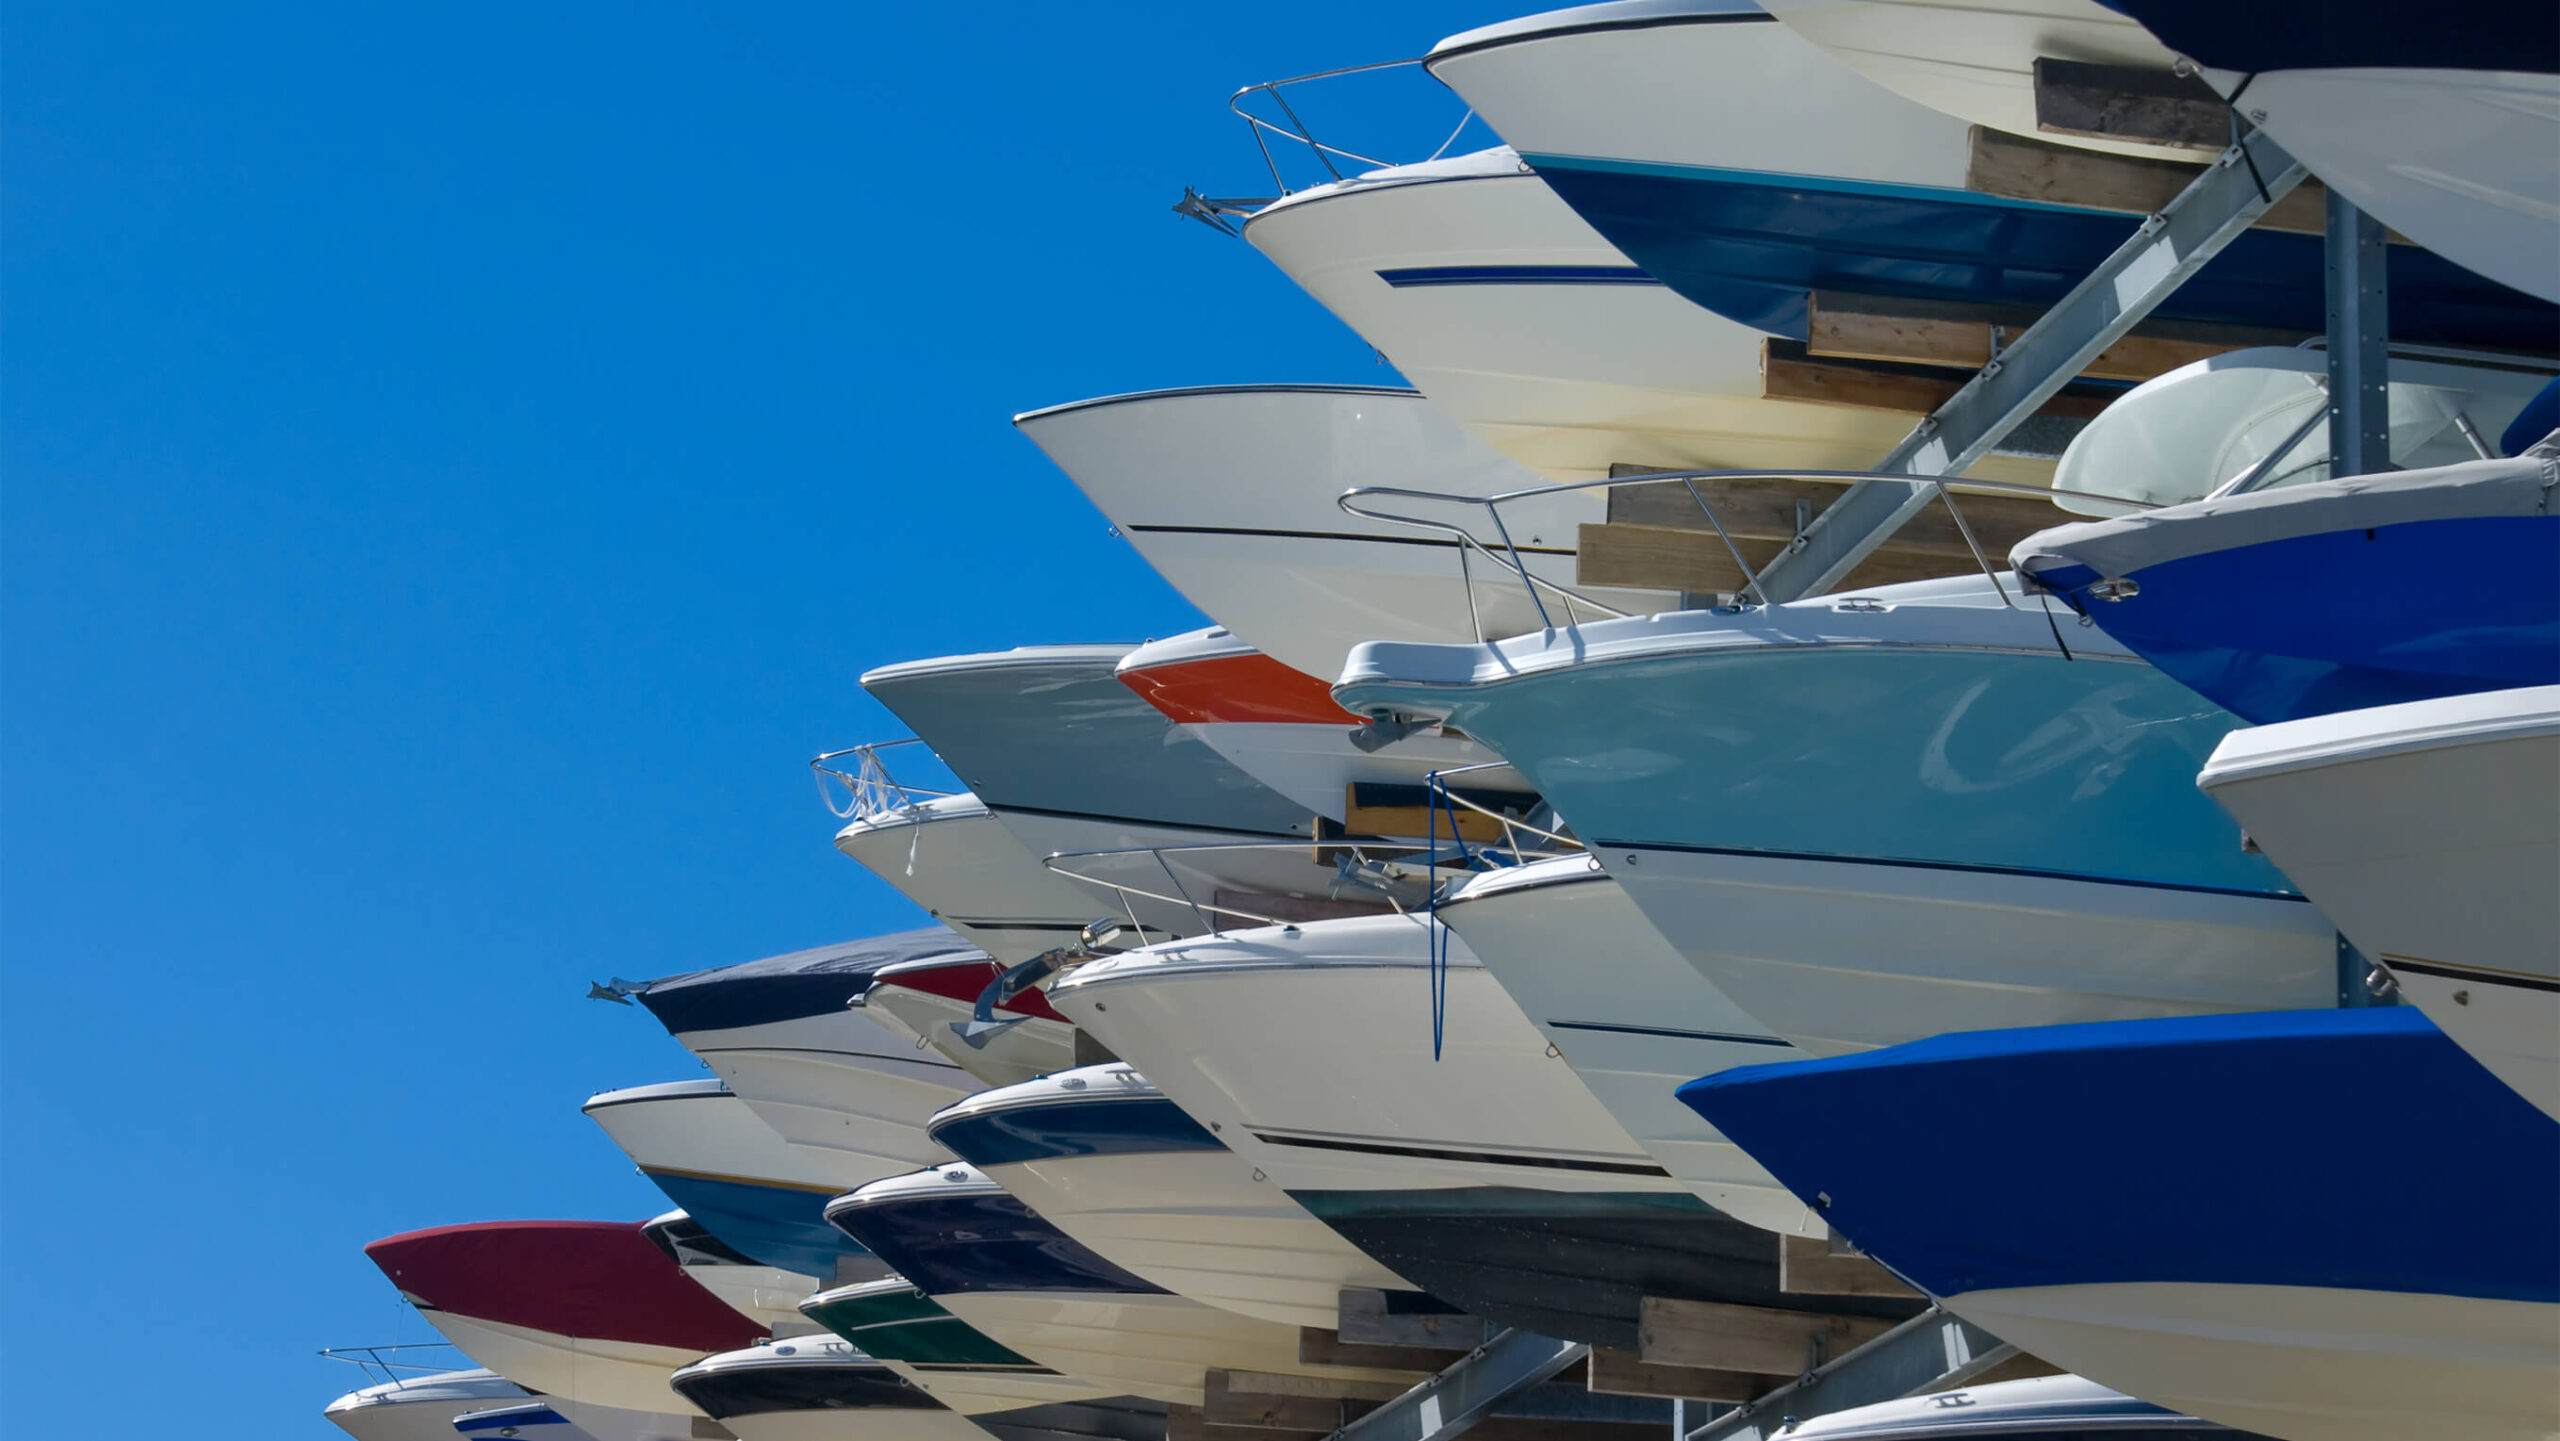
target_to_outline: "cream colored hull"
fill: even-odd
[[[1456,940],[1447,979],[1444,1043],[1436,1060],[1425,932],[1418,920],[1392,916],[1238,932],[1088,964],[1051,987],[1051,1000],[1254,1165],[1290,1191],[1353,1191],[1488,1186],[1619,1193],[1686,1190],[1627,1134],[1494,980]]]
[[[2460,1437],[2467,1441],[2544,1441],[2560,1428],[2560,1306],[2404,1293],[2274,1286],[2124,1283],[1965,1293],[1947,1301],[1951,1309],[2043,1360],[2168,1408],[2287,1441],[2406,1441],[2415,1437]]]
[[[2046,142],[2127,155],[2193,160],[2195,151],[2045,132],[2037,126],[2033,66],[2039,57],[2162,71],[2169,70],[2176,58],[2136,22],[2089,0],[1978,0],[1956,5],[1940,0],[1767,0],[1763,7],[1825,54],[1875,84],[1929,108],[1976,124]]]
[[[1307,1366],[1298,1361],[1298,1328],[1254,1319],[1179,1297],[1061,1292],[984,1292],[936,1296],[945,1308],[1002,1345],[1055,1370],[1090,1382],[1112,1394],[1128,1394],[1194,1407],[1203,1405],[1205,1371],[1223,1369],[1389,1380],[1413,1379],[1408,1373]]]
[[[916,808],[856,820],[836,834],[835,847],[1002,964],[1009,967],[1074,939],[1079,928],[1098,914],[1095,895],[1042,867],[1040,856],[1029,851],[971,795],[935,798]]]
[[[1074,1240],[1135,1275],[1190,1299],[1275,1324],[1330,1329],[1338,1324],[1338,1296],[1343,1287],[1411,1289],[1410,1285],[1360,1252],[1288,1197],[1250,1162],[1230,1151],[1194,1150],[1051,1158],[983,1168],[986,1174]]]
[[[1629,269],[1630,262],[1505,151],[1377,172],[1288,197],[1248,221],[1245,237],[1390,360],[1433,404],[1504,455],[1555,480],[1603,479],[1615,465],[1659,469],[1865,469],[1906,436],[1917,417],[1899,412],[1762,398],[1762,333],[1695,306],[1660,284],[1596,284],[1537,278],[1571,269]],[[1521,277],[1499,283],[1392,285],[1384,276],[1450,266]],[[2052,461],[1994,456],[1970,473],[2029,484],[2049,480]]]
[[[1649,924],[1619,886],[1585,858],[1541,862],[1536,869],[1565,882],[1525,885],[1529,871],[1497,872],[1439,912],[1596,1097],[1654,1159],[1707,1203],[1728,1214],[1771,1230],[1821,1236],[1827,1229],[1806,1205],[1673,1095],[1679,1084],[1729,1067],[1794,1059],[1796,1052],[1714,987]]]
[[[474,1361],[532,1391],[636,1411],[698,1415],[702,1413],[668,1385],[672,1372],[701,1358],[699,1354],[661,1346],[570,1337],[423,1308],[425,1318]]]

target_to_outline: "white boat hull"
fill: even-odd
[[[1712,313],[1647,279],[1507,150],[1362,174],[1276,201],[1246,223],[1244,237],[1383,354],[1437,407],[1498,451],[1553,480],[1599,480],[1619,465],[1656,469],[1865,469],[1906,435],[1912,418],[1896,412],[1762,398],[1763,333]],[[1970,473],[2032,484],[2051,475],[2051,460],[1994,456]],[[1415,279],[1457,272],[1466,279]]]
[[[1487,748],[1469,739],[1433,733],[1404,738],[1375,751],[1362,751],[1349,741],[1351,726],[1277,722],[1213,722],[1185,727],[1250,776],[1310,811],[1338,822],[1346,818],[1348,789],[1354,785],[1424,786],[1433,772],[1489,765],[1495,769],[1472,771],[1449,782],[1459,789],[1525,790],[1524,783]]]
[[[1734,1066],[1787,1060],[1795,1051],[1716,989],[1658,933],[1618,885],[1586,858],[1564,858],[1495,874],[1469,886],[1438,911],[1589,1089],[1646,1152],[1710,1206],[1768,1230],[1820,1236],[1827,1232],[1821,1220],[1771,1175],[1674,1097],[1674,1089],[1689,1080]],[[1535,873],[1555,880],[1526,884]]]
[[[601,1094],[588,1102],[586,1113],[642,1171],[665,1171],[761,1185],[823,1191],[833,1182],[827,1173],[777,1135],[741,1096],[713,1089],[711,1081],[676,1083],[655,1094],[647,1088]]]
[[[2335,932],[2318,908],[2290,899],[2122,886],[2062,877],[1868,863],[1646,849],[1603,852],[1604,863],[1651,922],[1725,996],[1809,1055],[1837,1055],[1951,1032],[2317,1006],[2334,995]]]
[[[2321,905],[2360,951],[2387,967],[2404,996],[2459,1045],[2546,1113],[2560,1118],[2560,860],[2560,687],[2544,687],[2381,707],[2234,732],[2206,767],[2199,783],[2239,820],[2251,838]]]
[[[985,1441],[987,1433],[958,1411],[945,1410],[867,1408],[856,1410],[818,1410],[767,1412],[729,1416],[721,1423],[741,1441]]]
[[[771,1024],[686,1033],[676,1038],[706,1063],[756,1114],[841,1191],[948,1159],[925,1134],[925,1122],[935,1111],[981,1088],[978,1081],[942,1058],[901,1041],[853,1010]]]
[[[1081,926],[1099,914],[1094,894],[1051,872],[971,795],[932,799],[912,809],[859,818],[836,834],[835,847],[1002,964],[1009,967],[1074,939]]]
[[[663,1346],[573,1337],[421,1307],[425,1319],[474,1361],[532,1391],[627,1410],[693,1415],[702,1414],[668,1385],[672,1372],[699,1359],[700,1355]]]
[[[1048,1367],[1093,1384],[1108,1394],[1128,1394],[1197,1408],[1203,1404],[1205,1371],[1216,1369],[1343,1376],[1363,1379],[1402,1378],[1404,1374],[1344,1368],[1309,1368],[1298,1361],[1298,1329],[1229,1312],[1178,1296],[1041,1291],[1037,1292],[974,1292],[936,1297],[944,1307],[1003,1346]]]
[[[981,1169],[1067,1235],[1123,1269],[1186,1298],[1275,1324],[1333,1329],[1338,1323],[1339,1293],[1344,1288],[1411,1289],[1407,1283],[1370,1259],[1293,1201],[1267,1175],[1257,1182],[1253,1164],[1230,1151],[1200,1150],[1051,1158]]]
[[[2251,77],[2210,69],[2204,77],[2227,96],[2248,80],[2242,104],[2254,119],[2331,188],[2409,239],[2498,282],[2546,300],[2560,301],[2560,135],[2560,77],[2548,73],[2374,68],[2266,71]]]
[[[904,987],[879,985],[867,995],[860,1010],[885,1028],[908,1036],[966,1069],[975,1078],[993,1086],[1007,1085],[1073,1065],[1073,1028],[1057,1020],[999,1011],[999,1019],[1018,1023],[986,1037],[983,1047],[972,1050],[951,1027],[971,1020],[975,1013],[975,1002]]]
[[[819,1279],[782,1269],[755,1265],[686,1264],[684,1274],[732,1308],[769,1330],[785,1334],[806,1325],[798,1304],[819,1289]]]
[[[998,1413],[1033,1406],[1089,1400],[1116,1393],[1082,1379],[1053,1372],[1009,1371],[948,1366],[926,1366],[908,1362],[883,1360],[884,1366],[925,1390],[954,1411],[965,1416]]]
[[[2530,1302],[2390,1292],[2255,1285],[2124,1283],[1967,1292],[1947,1299],[1949,1308],[2043,1360],[2105,1379],[2106,1384],[2190,1415],[2289,1441],[2401,1441],[2420,1436],[2460,1436],[2469,1441],[2543,1441],[2560,1428],[2560,1307]]]
[[[1087,964],[1050,988],[1051,1001],[1287,1190],[1362,1190],[1486,1186],[1614,1192],[1685,1190],[1629,1137],[1488,973],[1453,939],[1442,1052],[1434,1058],[1426,930],[1416,918],[1388,917],[1314,923],[1291,931],[1250,930]]]
[[[481,1370],[409,1377],[404,1384],[382,1383],[343,1395],[324,1408],[323,1417],[358,1441],[453,1441],[453,1418],[467,1413],[518,1404],[534,1399],[515,1383]]]
[[[2185,149],[2044,132],[2037,126],[2033,66],[2038,57],[2167,72],[2176,58],[2136,22],[2091,0],[1997,0],[1956,5],[1941,0],[1769,0],[1763,7],[1799,35],[1860,76],[1917,104],[1980,125],[2041,141],[2112,153],[2189,160],[2199,156]]]
[[[1536,631],[1544,623],[1515,575],[1437,533],[1349,515],[1335,502],[1347,488],[1378,485],[1475,497],[1538,485],[1542,478],[1484,445],[1413,392],[1341,387],[1272,386],[1157,393],[1060,407],[1019,416],[1015,424],[1055,462],[1159,573],[1212,619],[1267,655],[1310,676],[1332,677],[1353,645],[1378,637],[1458,641]],[[1531,572],[1572,587],[1578,524],[1606,520],[1602,497],[1576,493],[1505,507],[1504,519]],[[1383,508],[1494,533],[1478,516],[1446,506],[1380,501]],[[1594,591],[1596,599],[1641,614],[1677,603],[1671,592]]]
[[[1580,156],[1961,189],[1968,151],[1967,123],[1861,80],[1824,52],[1777,23],[1685,23],[1675,17],[1624,27],[1542,23],[1537,17],[1451,37],[1437,45],[1426,64],[1515,149],[1529,155]]]

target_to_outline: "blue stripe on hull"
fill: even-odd
[[[931,1126],[930,1137],[962,1159],[981,1168],[1065,1156],[1089,1156],[1188,1151],[1225,1151],[1224,1144],[1170,1100],[1159,1097],[1112,1097],[1090,1100],[1052,1101],[966,1116]]]
[[[2091,600],[2084,587],[2100,578],[2079,565],[2053,577],[2073,604],[2111,635],[2196,691],[2250,720],[2262,724],[2437,697],[2560,683],[2560,516],[2456,518],[2312,535],[2181,558],[2136,571],[2139,593],[2117,601]]]
[[[838,1255],[857,1250],[825,1219],[824,1210],[831,1197],[815,1192],[655,1171],[643,1171],[668,1198],[723,1243],[761,1264],[827,1280],[834,1276]]]
[[[1819,288],[1901,298],[2046,307],[2058,300],[2130,237],[2134,221],[2126,215],[2002,199],[1960,191],[1568,156],[1524,156],[1572,208],[1637,265],[1700,306],[1771,334],[1806,340],[1808,293]],[[2545,353],[2560,333],[2560,310],[2412,246],[2392,247],[2389,326],[2395,340],[2488,345]],[[2320,237],[2255,230],[2239,238],[2161,304],[2156,315],[2320,332],[2326,327]]]
[[[2555,1303],[2560,1290],[2560,1126],[2500,1082],[2411,1008],[2258,1013],[1956,1034],[1847,1057],[1739,1068],[1689,1083],[1678,1094],[1868,1253],[1940,1297],[1991,1289],[2145,1282],[2338,1288]],[[1944,1124],[1950,1097],[1987,1098],[2003,1118],[1997,1140],[1951,1144]]]

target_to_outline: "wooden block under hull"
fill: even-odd
[[[1815,357],[1979,369],[2041,317],[2035,310],[1877,297],[1818,290],[1809,298],[1807,353]],[[2086,379],[2142,382],[2193,362],[2242,348],[2296,345],[2305,334],[2274,329],[2164,320],[2144,323],[2094,358],[2081,374]]]
[[[1646,1296],[1641,1303],[1639,1355],[1648,1362],[1768,1375],[1796,1375],[1808,1369],[1820,1359],[1836,1358],[1890,1329],[1896,1323],[1878,1319]]]
[[[1825,1238],[1787,1235],[1781,1237],[1781,1289],[1806,1294],[1916,1297],[1920,1295],[1870,1258],[1853,1252],[1835,1252]]]

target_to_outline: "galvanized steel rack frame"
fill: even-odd
[[[2143,219],[2130,239],[1881,459],[1876,470],[1918,477],[1953,476],[1984,455],[2307,177],[2306,168],[2265,134],[2234,118],[2234,142],[2162,210]],[[1672,1428],[1675,1441],[1761,1441],[1814,1416],[1959,1386],[2020,1354],[1995,1336],[1936,1307],[1855,1349],[1814,1366],[1793,1382],[1689,1429],[1684,1411]],[[2333,190],[2328,194],[2325,237],[2329,430],[2334,473],[2361,474],[2387,468],[2387,278],[2384,229]],[[1588,1355],[1589,1347],[1507,1329],[1415,1388],[1332,1433],[1331,1441],[1444,1441],[1501,1412],[1509,1399],[1547,1382]],[[1876,476],[1856,481],[1754,580],[1765,603],[1821,594],[1941,493],[1932,483]]]

